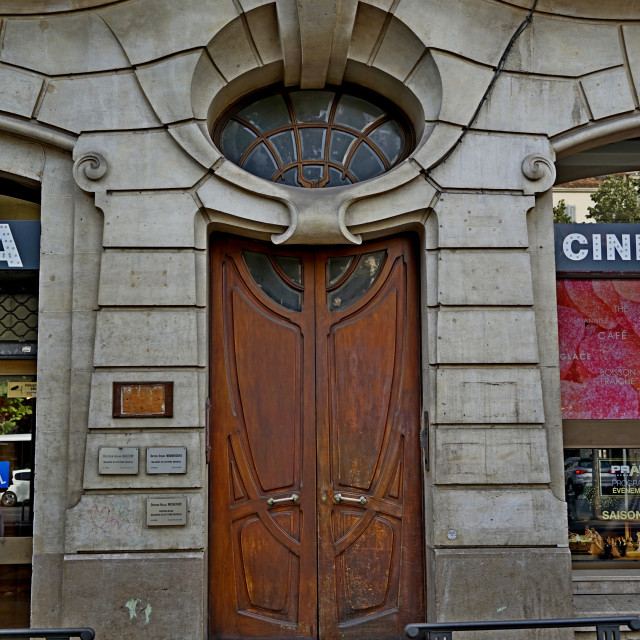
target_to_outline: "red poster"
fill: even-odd
[[[561,390],[562,412],[564,419],[635,419],[640,417],[639,391],[640,387],[640,280],[558,280],[557,286]]]

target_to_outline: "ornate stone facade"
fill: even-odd
[[[42,185],[36,477],[32,603],[32,627],[93,625],[100,638],[206,638],[208,529],[206,406],[210,350],[209,251],[217,233],[226,232],[283,245],[351,245],[408,231],[420,238],[423,408],[429,433],[423,484],[428,620],[535,618],[626,612],[630,584],[603,577],[573,582],[566,531],[555,297],[551,189],[558,157],[639,135],[640,9],[628,1],[550,0],[164,0],[0,2],[0,173]],[[210,131],[217,117],[237,98],[277,82],[309,89],[347,82],[375,90],[403,109],[416,129],[416,147],[398,167],[376,178],[344,188],[307,191],[264,181],[233,165],[214,145]],[[99,447],[186,446],[189,473],[165,476],[97,475]],[[152,421],[112,418],[112,382],[173,381],[173,416]],[[148,528],[145,521],[146,498],[157,494],[187,496],[188,519],[185,527]]]

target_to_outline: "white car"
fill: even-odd
[[[14,471],[12,475],[12,483],[2,495],[0,500],[0,504],[5,507],[10,507],[30,499],[30,493],[31,469],[20,469]]]

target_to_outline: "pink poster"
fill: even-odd
[[[564,419],[635,419],[640,417],[640,280],[582,280],[557,280],[557,289],[562,415]]]

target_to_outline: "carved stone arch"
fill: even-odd
[[[597,123],[591,123],[587,126],[556,138],[552,142],[557,158],[556,166],[560,183],[595,175],[602,175],[637,170],[640,153],[640,115],[632,114]]]
[[[194,113],[199,119],[206,110],[206,127],[201,123],[202,136],[197,140],[179,141],[192,157],[202,156],[202,142],[215,149],[210,132],[216,120],[229,105],[241,97],[274,83],[311,88],[348,82],[374,90],[395,103],[409,116],[415,130],[417,143],[413,153],[392,171],[367,182],[328,190],[311,197],[302,190],[257,179],[225,160],[215,148],[217,159],[212,168],[213,175],[198,193],[206,209],[212,212],[229,183],[246,193],[278,201],[285,207],[289,221],[284,233],[263,222],[261,232],[271,234],[273,242],[318,243],[360,243],[361,237],[349,232],[346,213],[351,203],[389,191],[396,193],[419,176],[427,164],[440,158],[455,140],[450,136],[435,136],[434,144],[427,144],[437,126],[442,96],[440,72],[429,50],[407,26],[391,14],[365,2],[350,1],[321,3],[302,0],[296,3],[264,3],[228,22],[209,42],[195,67],[191,87],[191,97]],[[393,232],[398,211],[379,211],[373,215],[378,226]],[[256,221],[246,212],[237,214],[238,221],[245,215],[253,233]],[[420,160],[415,159],[419,149]]]

